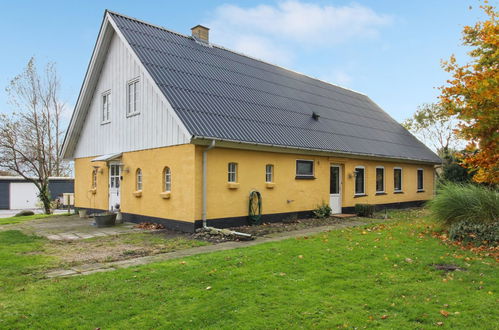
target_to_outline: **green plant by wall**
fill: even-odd
[[[326,203],[324,201],[322,204],[317,206],[316,209],[313,210],[314,216],[317,218],[325,218],[330,216],[332,210],[330,206]]]
[[[367,204],[355,204],[355,212],[358,216],[365,217],[373,217],[374,215],[375,209],[375,205]]]
[[[499,222],[487,223],[474,223],[465,221],[461,221],[451,225],[449,231],[449,238],[453,240],[473,243],[477,245],[499,246]]]
[[[448,183],[441,185],[434,199],[428,203],[429,206],[433,213],[434,217],[448,227],[455,223],[465,221],[469,223],[493,223],[499,221],[499,193],[497,190],[473,184],[463,184]]]

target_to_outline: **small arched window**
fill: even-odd
[[[97,185],[97,169],[93,169],[92,174],[92,189],[96,189]]]
[[[235,183],[237,182],[237,163],[230,162],[232,163],[228,163],[228,182]]]
[[[142,171],[139,167],[136,172],[136,190],[138,191],[142,190]]]
[[[267,164],[266,167],[266,172],[265,176],[266,180],[266,183],[272,183],[274,179],[274,166],[271,164]]]
[[[163,186],[165,192],[170,192],[171,190],[171,171],[169,167],[165,167],[163,174],[164,185]]]

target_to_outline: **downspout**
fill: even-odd
[[[216,144],[216,140],[212,140],[209,146],[203,150],[202,167],[202,224],[204,229],[210,230],[218,232],[224,232],[241,237],[248,238],[252,238],[251,234],[242,233],[234,231],[224,229],[220,229],[212,227],[207,227],[207,155],[208,151],[214,148]]]
[[[202,179],[202,218],[203,228],[207,228],[207,222],[206,224],[207,214],[207,152],[213,148],[215,147],[216,141],[212,140],[211,144],[206,148],[203,150]]]

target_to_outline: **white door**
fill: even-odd
[[[27,182],[10,182],[10,209],[32,209],[40,206],[36,204],[39,202],[38,194],[38,190],[35,184]]]
[[[331,213],[334,214],[340,214],[342,210],[341,193],[342,189],[341,170],[341,165],[331,165],[330,170],[330,206],[332,210]]]
[[[120,172],[120,168],[119,164],[111,163],[109,165],[109,209],[112,210],[119,208],[120,202],[120,178],[121,180]]]

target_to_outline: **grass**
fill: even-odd
[[[0,218],[0,225],[12,224],[39,219],[41,219],[54,216],[64,216],[64,214],[34,214],[36,215],[26,216],[17,216],[5,218]]]
[[[439,325],[443,328],[478,329],[495,329],[499,321],[498,303],[499,283],[498,264],[493,259],[476,255],[445,244],[429,235],[436,225],[423,210],[391,212],[392,221],[386,224],[373,224],[365,227],[334,231],[311,237],[264,244],[252,247],[220,252],[86,276],[42,280],[39,273],[55,263],[51,257],[32,254],[44,248],[45,240],[12,231],[0,233],[0,328],[196,328],[226,329],[237,328],[362,328],[431,328]],[[455,264],[468,270],[447,274],[428,267],[434,263]]]

